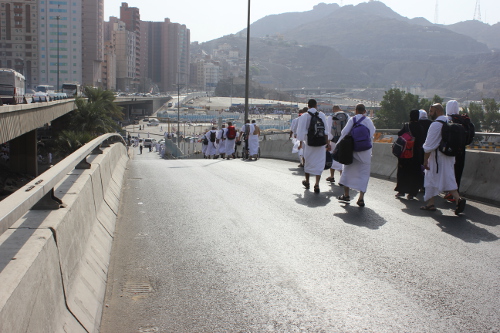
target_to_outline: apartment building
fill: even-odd
[[[34,0],[19,0],[15,2],[0,0],[0,67],[11,68],[21,73],[26,77],[27,87],[32,89],[39,83],[39,64],[38,59],[39,55],[38,36],[38,21],[39,17],[38,6],[38,1]]]
[[[39,56],[39,80],[38,84],[48,84],[60,89],[63,82],[82,82],[82,5],[81,0],[63,1],[58,1],[38,0],[38,7],[39,18],[38,23],[38,35],[40,52]]]
[[[104,59],[104,0],[81,0],[81,13],[82,29],[81,33],[82,57],[82,84],[103,87],[102,78],[102,66]],[[71,0],[71,4],[77,4],[79,1]],[[63,1],[49,1],[54,3],[65,2]]]
[[[177,84],[184,88],[188,86],[190,69],[189,64],[190,31],[185,26],[178,23],[173,23],[167,18],[162,22],[143,22],[142,24],[146,31],[147,43],[148,47],[147,54],[147,75],[158,88],[160,91],[164,92],[177,90]]]

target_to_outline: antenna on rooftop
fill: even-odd
[[[476,0],[476,2],[474,16],[473,20],[481,21],[481,13],[480,4],[480,0]]]
[[[435,13],[434,20],[434,24],[438,24],[439,22],[439,9],[438,0],[436,0]]]

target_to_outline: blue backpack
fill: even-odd
[[[353,150],[357,152],[364,151],[368,150],[372,148],[372,144],[369,129],[365,126],[360,123],[367,117],[363,116],[358,122],[354,116],[353,118],[353,126],[351,130],[351,135],[353,139],[354,143]]]

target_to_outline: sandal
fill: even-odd
[[[338,197],[338,200],[341,201],[349,203],[350,199],[350,196],[349,196],[342,195]]]
[[[464,211],[466,203],[466,199],[464,198],[460,198],[458,201],[456,210],[455,211],[455,215],[458,215]]]
[[[424,205],[426,206],[421,206],[420,208],[421,210],[432,211],[436,211],[436,209],[435,205]]]
[[[335,182],[335,178],[333,177],[329,177],[325,179],[327,180],[326,181],[334,183]]]
[[[394,196],[397,198],[403,198],[405,195],[405,193],[399,192]]]
[[[309,189],[310,187],[310,183],[304,180],[303,179],[302,184],[306,189]]]
[[[314,192],[316,193],[320,193],[320,190],[319,185],[314,185]]]
[[[359,199],[357,202],[357,205],[361,207],[364,207],[365,205],[364,201],[363,199]]]

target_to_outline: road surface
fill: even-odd
[[[145,152],[131,160],[128,167],[113,248],[101,333],[120,332],[494,332],[500,330],[500,208],[470,201],[463,216],[455,217],[452,205],[439,198],[436,213],[418,210],[422,202],[394,199],[394,182],[372,178],[365,199],[366,207],[341,204],[335,198],[344,192],[340,186],[327,184],[323,177],[320,195],[301,186],[303,174],[297,163],[265,159],[249,162],[238,160],[162,160],[154,153]]]

